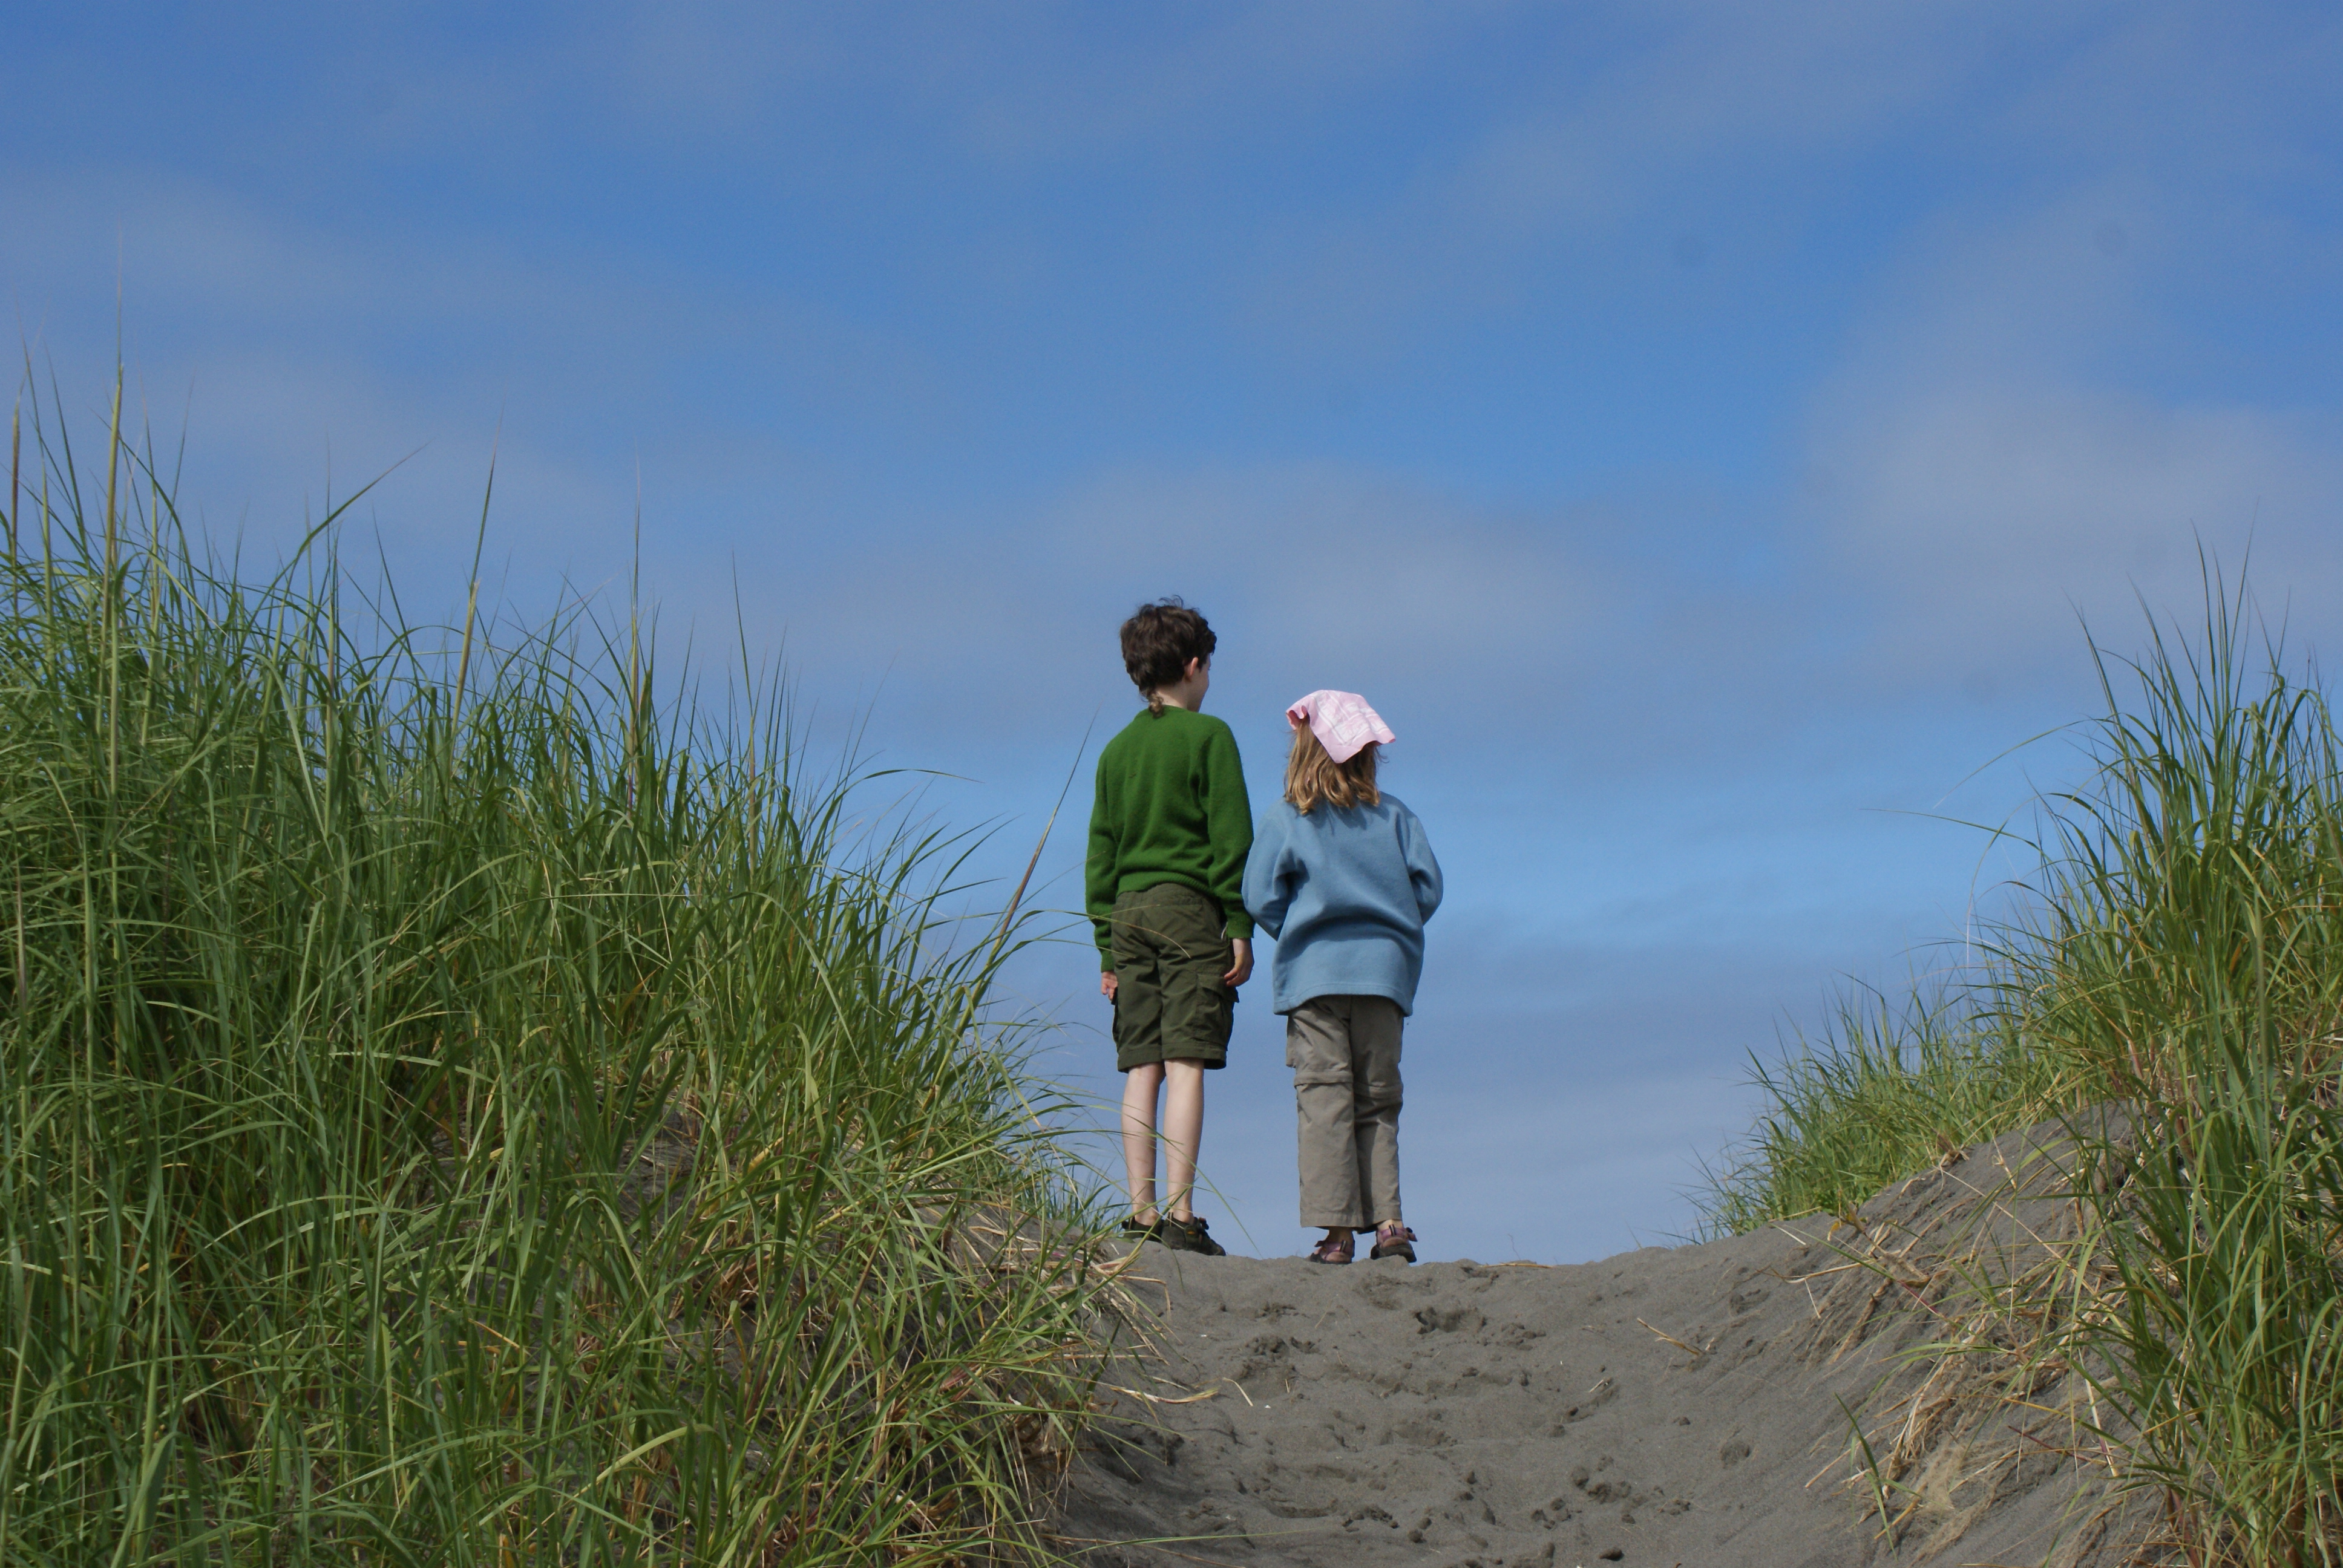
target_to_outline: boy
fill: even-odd
[[[1113,1005],[1117,1066],[1126,1076],[1121,1126],[1132,1211],[1122,1231],[1134,1241],[1155,1240],[1172,1250],[1224,1254],[1191,1203],[1203,1107],[1202,1072],[1224,1066],[1237,990],[1252,974],[1252,921],[1242,903],[1242,880],[1253,827],[1237,747],[1227,724],[1202,713],[1216,638],[1203,617],[1174,598],[1141,607],[1120,630],[1126,670],[1149,705],[1101,751],[1086,868],[1086,902],[1101,957],[1101,991]],[[1154,1181],[1158,1090],[1165,1091],[1161,1125],[1169,1193],[1159,1209]]]

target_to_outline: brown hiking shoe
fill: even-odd
[[[1165,1213],[1161,1220],[1161,1231],[1157,1240],[1169,1250],[1192,1252],[1211,1256],[1225,1256],[1225,1249],[1210,1236],[1206,1221],[1200,1214],[1184,1221]]]

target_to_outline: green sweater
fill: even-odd
[[[1230,939],[1251,939],[1253,925],[1242,903],[1242,879],[1253,832],[1250,806],[1234,735],[1222,719],[1166,705],[1160,714],[1141,710],[1103,749],[1099,759],[1087,859],[1086,906],[1093,921],[1103,969],[1111,969],[1111,913],[1119,895],[1168,883],[1187,885],[1221,902]]]

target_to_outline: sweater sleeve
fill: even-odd
[[[1419,819],[1409,810],[1402,821],[1402,849],[1421,918],[1427,921],[1439,907],[1443,895],[1443,877]]]
[[[1111,970],[1111,914],[1117,895],[1119,837],[1107,793],[1104,761],[1101,757],[1094,790],[1094,803],[1090,821],[1085,874],[1085,909],[1094,925],[1094,940],[1101,954],[1101,972]]]
[[[1283,816],[1274,810],[1261,825],[1260,834],[1254,840],[1245,866],[1242,882],[1244,905],[1257,925],[1272,938],[1280,936],[1292,897],[1292,879],[1288,869],[1289,845]]]
[[[1217,724],[1205,747],[1206,813],[1210,842],[1208,864],[1209,891],[1223,906],[1227,936],[1232,940],[1251,940],[1253,923],[1244,906],[1242,880],[1253,834],[1251,809],[1236,739],[1224,723]]]

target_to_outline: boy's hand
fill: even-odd
[[[1112,1003],[1115,1000],[1117,991],[1117,977],[1113,971],[1102,971],[1101,977],[1100,993]]]
[[[1251,940],[1244,939],[1232,939],[1233,960],[1232,967],[1224,976],[1224,981],[1232,988],[1240,987],[1250,978],[1253,964]]]

